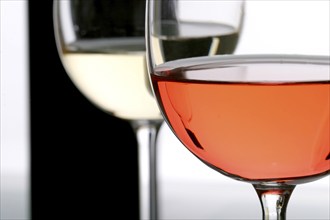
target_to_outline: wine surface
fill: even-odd
[[[110,40],[106,39],[88,40],[82,40],[75,42],[64,49],[61,58],[68,74],[79,90],[93,103],[105,111],[110,112],[116,116],[126,119],[160,119],[162,118],[157,105],[151,92],[146,67],[145,57],[144,38],[129,38],[125,39],[119,38]]]
[[[277,180],[290,181],[330,172],[330,167],[330,124],[329,120],[330,112],[330,84],[329,65],[310,65],[302,62],[298,64],[293,63],[269,62],[237,64],[219,65],[215,62],[204,64],[196,59],[190,63],[185,60],[172,62],[159,66],[151,76],[157,97],[165,114],[166,120],[176,135],[189,150],[204,162],[214,168],[234,178],[249,180]]]
[[[160,64],[169,61],[185,58],[189,58],[203,56],[210,56],[220,54],[233,54],[239,39],[239,30],[229,25],[218,23],[220,24],[192,22],[184,22],[178,23],[164,22],[160,33],[155,32],[151,38],[154,51],[159,51],[158,53],[154,53],[156,64]]]

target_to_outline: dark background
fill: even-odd
[[[88,219],[112,219],[116,216],[121,216],[121,219],[138,219],[139,215],[138,192],[138,166],[137,143],[132,128],[128,122],[111,116],[103,112],[89,102],[75,87],[66,74],[58,56],[55,43],[52,16],[52,0],[28,1],[29,19],[30,73],[31,127],[31,177],[32,219]]]

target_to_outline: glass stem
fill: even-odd
[[[257,184],[253,184],[253,186],[257,193],[260,201],[261,203],[263,214],[263,220],[286,220],[286,211],[289,199],[295,187],[295,185],[269,185]]]
[[[157,137],[163,120],[138,120],[130,122],[136,134],[138,143],[139,183],[140,209],[140,219],[143,220],[149,219],[152,220],[157,220],[158,218],[157,188],[157,161],[156,163],[157,153],[156,147]]]

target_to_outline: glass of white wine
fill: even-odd
[[[142,219],[157,219],[156,155],[156,139],[163,120],[156,103],[151,92],[146,70],[144,30],[145,8],[145,1],[99,0],[55,0],[53,7],[54,29],[59,56],[68,75],[75,85],[89,101],[102,110],[116,117],[129,121],[134,129],[138,142],[139,168],[140,215]]]

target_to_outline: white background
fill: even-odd
[[[18,220],[26,220],[29,216],[29,200],[30,196],[29,175],[30,170],[29,165],[29,139],[28,84],[28,47],[27,28],[28,24],[27,11],[27,0],[0,0],[0,23],[0,35],[0,53],[0,70],[1,76],[0,80],[1,86],[1,108],[0,159],[0,169],[1,173],[0,186],[0,220],[12,219]]]
[[[29,147],[28,76],[27,15],[27,0],[0,0],[1,7],[1,42],[0,49],[1,63],[1,122],[0,169],[1,173],[0,186],[0,219],[27,219],[29,215],[29,171]],[[219,174],[207,167],[189,153],[176,139],[164,124],[160,131],[159,144],[159,165],[161,218],[166,219],[260,219],[261,213],[259,202],[253,188],[248,184],[230,179]],[[278,52],[284,49],[291,51],[307,50],[313,53],[329,54],[329,16],[330,4],[328,0],[302,1],[297,4],[308,10],[300,18],[298,26],[288,22],[282,23],[284,29],[309,30],[303,32],[308,35],[284,35],[274,32],[276,22],[287,21],[287,18],[298,19],[292,15],[297,5],[287,4],[283,1],[247,1],[245,24],[241,40],[237,49],[238,53],[249,53]],[[330,219],[329,204],[329,176],[318,181],[297,186],[291,198],[288,209],[288,219],[320,219],[324,220]],[[318,41],[309,41],[308,33],[312,37],[318,36]],[[269,41],[270,37],[282,44]]]

